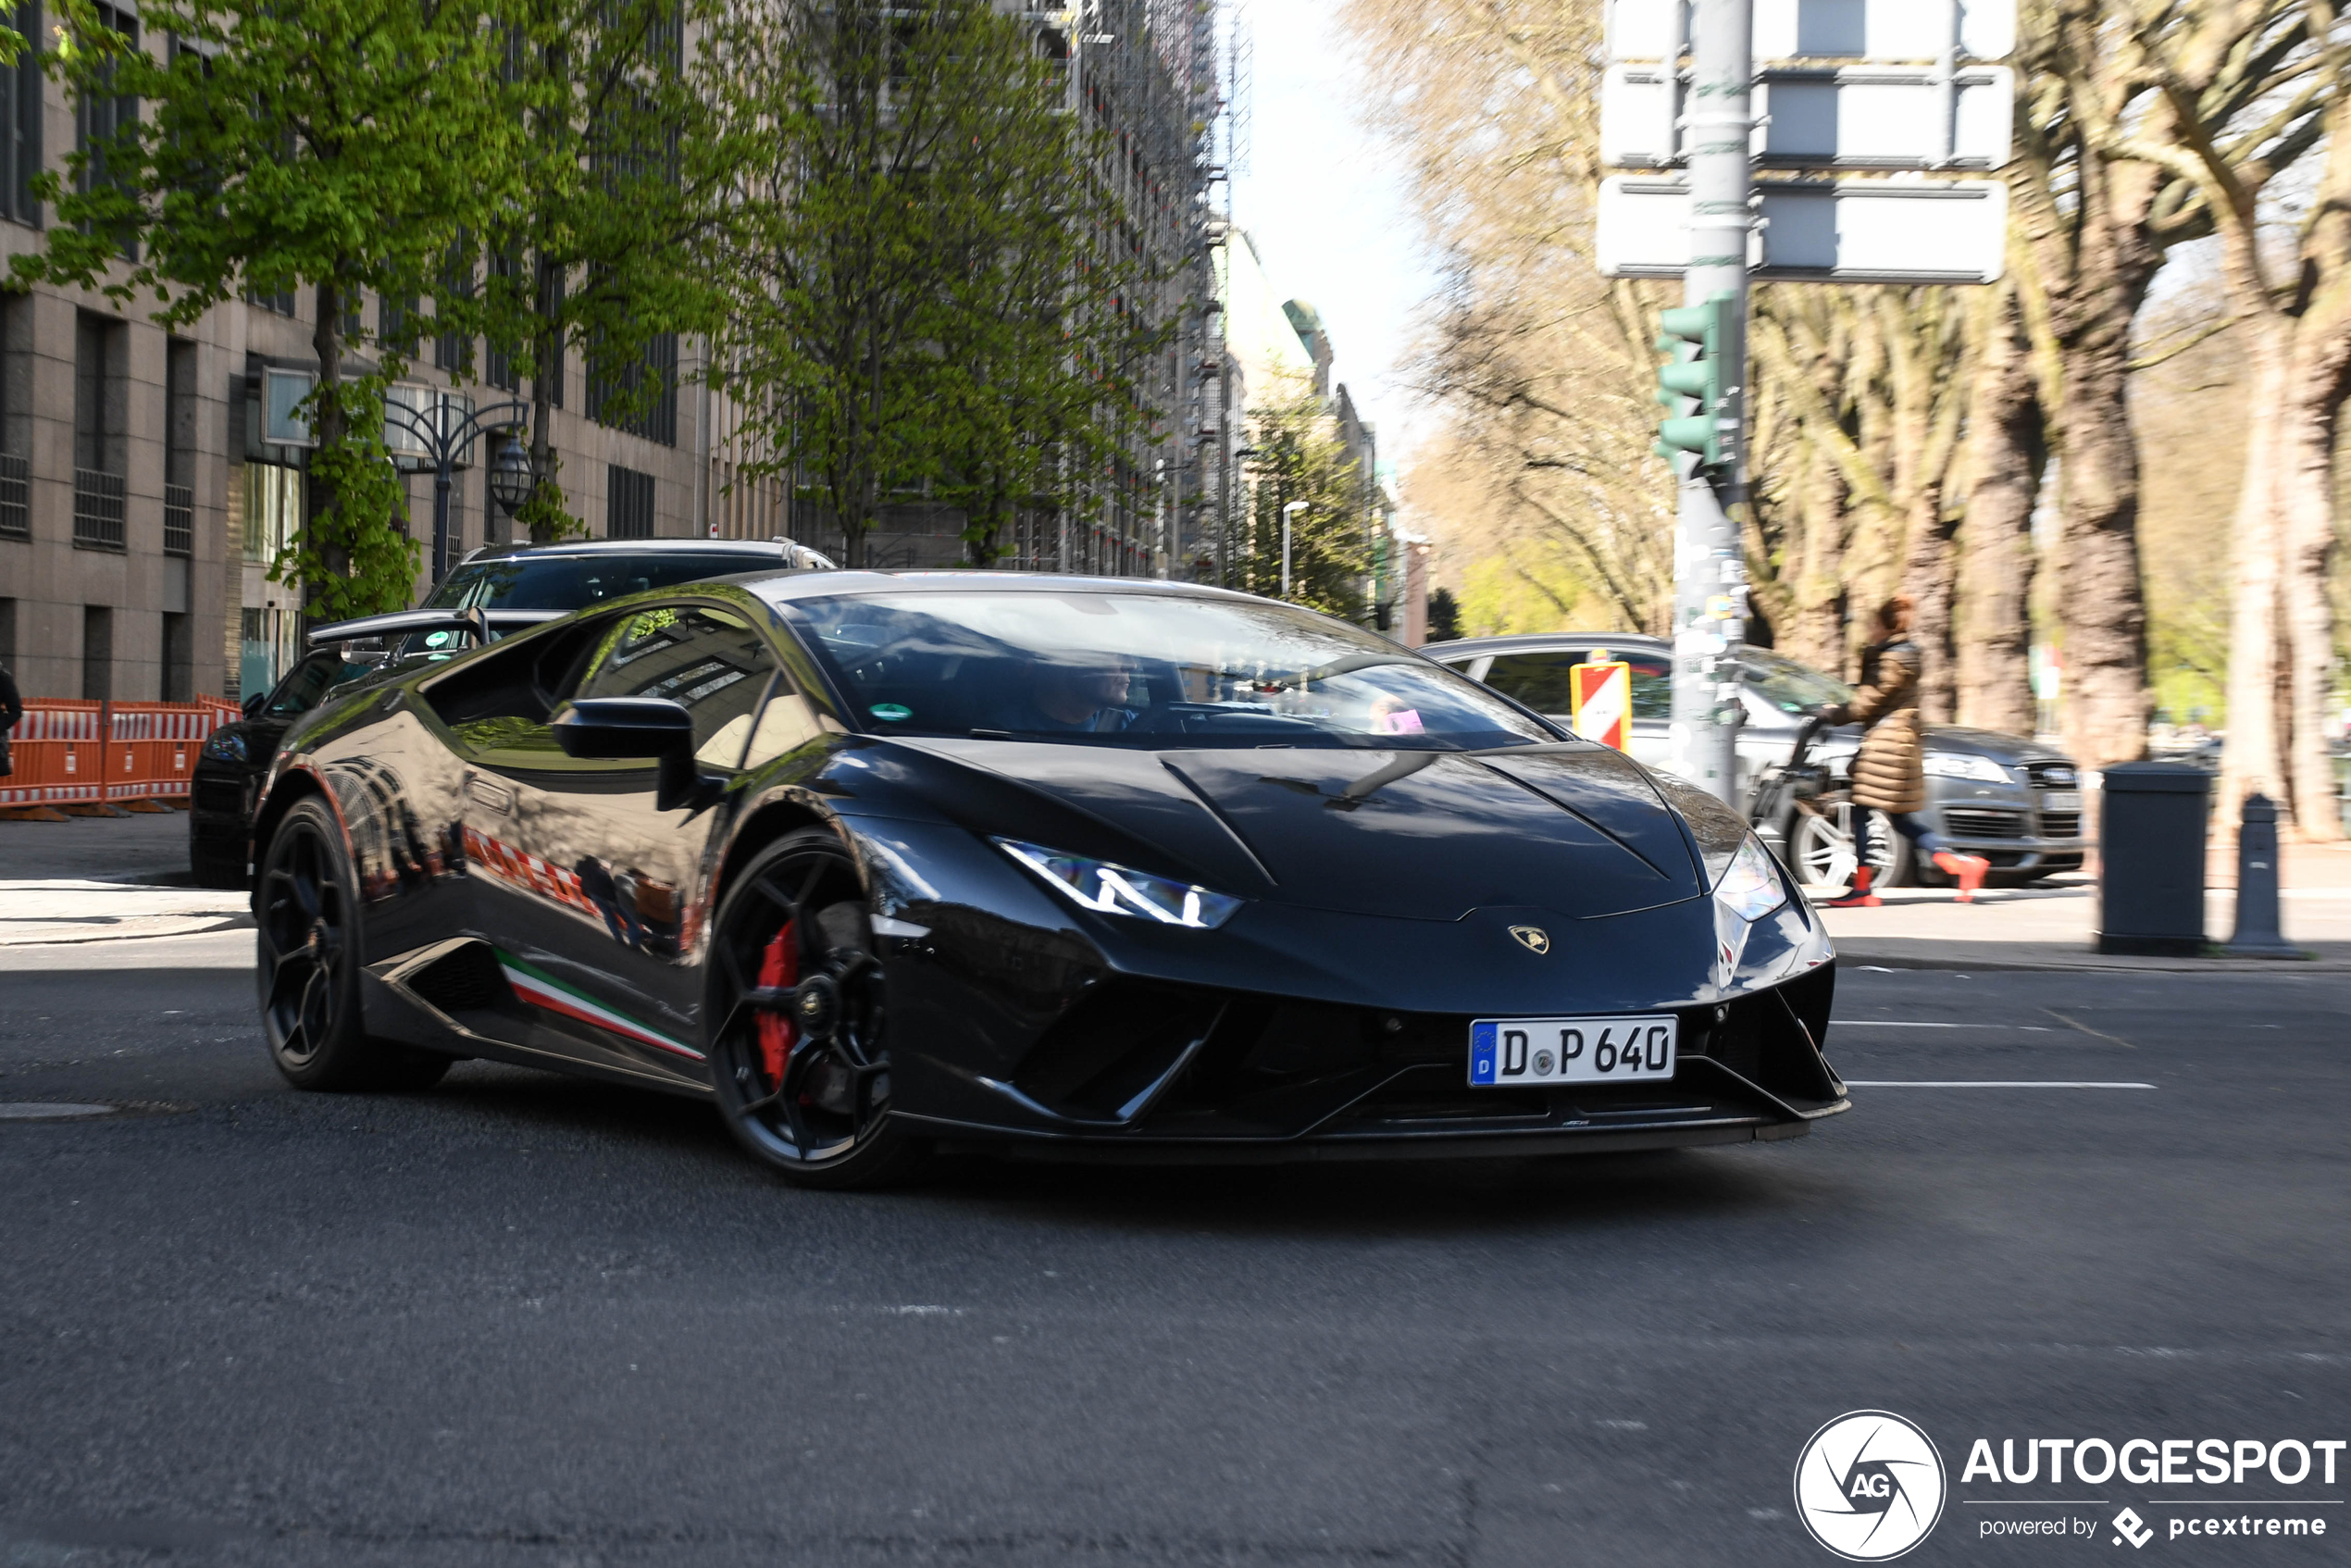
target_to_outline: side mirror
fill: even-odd
[[[554,718],[552,728],[560,748],[571,758],[601,760],[651,760],[658,765],[656,808],[663,811],[701,803],[703,791],[696,763],[692,720],[687,709],[674,701],[646,698],[599,698],[577,700],[566,705]]]
[[[267,697],[267,691],[252,693],[242,701],[241,708],[243,717],[249,719],[255,717],[261,710]]]

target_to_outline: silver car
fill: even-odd
[[[1926,728],[1927,824],[1953,848],[1985,857],[1993,868],[1987,881],[2014,885],[2081,867],[2086,852],[2078,772],[2071,759],[2028,738],[1953,726]],[[1632,691],[1631,752],[1645,765],[1662,768],[1668,760],[1672,679],[1671,646],[1660,639],[1631,634],[1571,632],[1463,640],[1427,647],[1421,651],[1563,725],[1570,723],[1570,667],[1600,655],[1630,665]],[[1751,802],[1759,777],[1785,761],[1811,708],[1850,701],[1850,686],[1765,649],[1745,653],[1742,726],[1737,740],[1739,801]],[[1837,805],[1818,815],[1791,813],[1757,828],[1808,885],[1838,887],[1849,882],[1854,868],[1850,805]],[[1884,887],[1942,879],[1930,867],[1913,865],[1909,843],[1881,822],[1872,826],[1872,855]],[[1840,776],[1859,745],[1860,728],[1851,726],[1822,734],[1811,756]]]

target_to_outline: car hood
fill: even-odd
[[[1112,850],[1070,840],[1099,825],[1128,840],[1137,868],[1186,877],[1235,894],[1323,910],[1453,921],[1482,906],[1540,906],[1572,918],[1615,915],[1697,897],[1702,890],[1686,833],[1638,765],[1611,749],[1574,744],[1481,753],[1289,748],[1152,751],[1104,746],[946,740],[895,742],[956,764],[959,771],[989,776],[987,786],[927,790],[934,804],[981,835],[1059,834],[1048,847],[1115,858]],[[1008,785],[1033,803],[1028,810],[1006,795]]]
[[[2070,761],[2064,754],[2030,738],[1959,726],[1928,725],[1924,733],[1928,750],[1982,754],[2005,763],[2027,761]]]

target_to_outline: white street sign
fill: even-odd
[[[1760,168],[1813,168],[1994,170],[2006,165],[2012,154],[2013,73],[2004,66],[1960,67],[1954,79],[1955,93],[1947,109],[1940,82],[1930,70],[1909,67],[1850,66],[1842,68],[1780,68],[1760,72],[1755,103],[1760,123],[1754,136],[1754,156]],[[1612,168],[1664,168],[1677,166],[1685,150],[1674,125],[1686,99],[1686,82],[1675,83],[1662,64],[1620,64],[1611,67],[1603,82],[1602,157]],[[1951,144],[1943,144],[1947,123]]]
[[[1753,54],[1758,60],[1809,58],[1925,62],[1940,58],[1951,32],[1950,0],[1754,0]],[[1611,0],[1607,50],[1612,59],[1662,60],[1677,55],[1689,40],[1688,0]],[[2014,52],[2016,33],[2016,0],[1958,0],[1959,56],[1970,60],[1998,60]]]
[[[1757,281],[1989,284],[2003,275],[2009,192],[2000,180],[1922,180],[1770,181],[1757,186],[1762,221],[1749,255]],[[1604,276],[1676,278],[1690,258],[1688,188],[1660,178],[1623,176],[1603,181],[1598,216],[1598,264]]]

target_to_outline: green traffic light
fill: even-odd
[[[1724,348],[1729,340],[1735,298],[1727,292],[1715,295],[1702,305],[1665,309],[1659,315],[1663,332],[1656,343],[1660,351],[1678,355],[1687,348],[1690,357],[1678,358],[1659,369],[1657,402],[1679,409],[1686,399],[1696,404],[1687,414],[1661,421],[1655,453],[1669,459],[1683,452],[1696,454],[1705,467],[1718,466],[1726,460],[1722,433],[1725,394]]]

